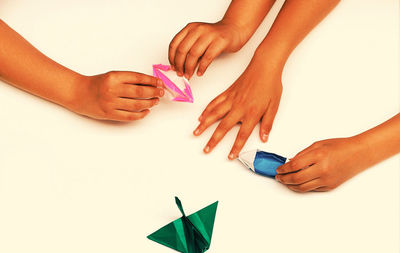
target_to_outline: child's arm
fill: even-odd
[[[323,1],[317,0],[286,0],[271,29],[256,51],[249,65],[235,83],[210,103],[200,117],[200,124],[194,132],[195,135],[199,135],[210,126],[221,119],[220,123],[213,135],[204,149],[206,153],[210,152],[233,126],[240,122],[241,127],[228,158],[233,159],[237,157],[256,125],[261,121],[259,134],[262,141],[266,142],[272,127],[274,118],[277,112],[282,91],[281,77],[284,66],[288,57],[299,42],[335,7],[339,0],[327,0]]]
[[[69,69],[55,62],[40,52],[4,22],[0,18],[0,78],[23,90],[63,106],[75,112],[94,118],[121,121],[128,121],[142,118],[148,114],[148,109],[158,102],[158,97],[162,96],[164,91],[155,87],[160,84],[156,78],[139,73],[129,72],[111,72],[96,76],[84,76]],[[148,98],[148,100],[139,100],[135,98]],[[142,86],[137,84],[145,84],[150,86]]]
[[[335,188],[358,173],[379,162],[400,152],[400,113],[387,121],[361,134],[352,137],[319,141],[302,151],[287,163],[278,168],[276,179],[286,185],[292,190],[300,192],[317,191],[327,191]]]
[[[232,0],[232,1],[222,20],[216,23],[204,23],[200,22],[190,23],[177,34],[171,42],[169,48],[169,61],[172,67],[177,71],[178,75],[185,75],[186,78],[191,78],[198,64],[199,66],[197,73],[199,76],[203,75],[207,68],[215,58],[223,52],[236,52],[248,41],[262,21],[276,0]]]

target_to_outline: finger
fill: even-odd
[[[293,173],[284,174],[284,175],[280,174],[276,175],[275,179],[283,184],[288,185],[299,185],[307,182],[320,177],[320,171],[318,167],[318,165],[314,165],[307,168],[298,171]]]
[[[195,128],[194,135],[196,135],[197,136],[202,134],[207,128],[213,124],[218,120],[222,118],[229,112],[230,108],[229,104],[225,103],[223,103],[206,116],[204,116],[204,117],[196,129]]]
[[[226,134],[229,130],[231,130],[234,125],[238,122],[238,118],[235,118],[232,114],[228,114],[220,123],[214,132],[212,136],[204,149],[204,152],[207,153],[211,152],[213,149],[220,141]]]
[[[123,71],[119,71],[121,72],[117,72],[119,76],[119,81],[126,84],[140,84],[152,86],[156,87],[162,87],[163,84],[162,81],[158,78],[144,74],[135,72]]]
[[[119,91],[118,96],[122,98],[143,99],[154,98],[163,96],[165,92],[164,89],[147,86],[137,85],[126,84],[122,85]]]
[[[185,77],[189,80],[193,74],[196,67],[199,61],[199,59],[205,52],[207,48],[212,41],[212,38],[209,36],[201,36],[195,43],[189,51],[186,58],[184,69]]]
[[[116,109],[133,112],[139,112],[150,108],[159,103],[159,99],[158,98],[148,99],[136,99],[118,98],[116,106],[115,104],[115,109]]]
[[[309,166],[317,162],[317,158],[315,154],[315,151],[311,151],[301,156],[293,158],[293,159],[281,166],[277,168],[277,174],[284,174],[294,172],[300,170]]]
[[[248,120],[243,123],[242,124],[239,131],[234,144],[232,148],[228,157],[231,160],[235,159],[238,155],[247,141],[253,130],[257,124],[258,120],[255,120],[251,119],[253,120]]]
[[[306,182],[306,183],[303,184],[297,185],[288,185],[287,187],[292,190],[298,192],[302,193],[306,192],[315,191],[315,190],[321,188],[319,187],[323,187],[322,182],[321,180],[317,179]]]
[[[217,97],[211,101],[202,113],[199,118],[199,121],[201,121],[219,105],[223,102],[224,102],[227,97],[226,93],[224,92]]]
[[[219,41],[216,41],[210,45],[204,54],[201,58],[198,69],[197,74],[198,76],[202,76],[204,74],[208,67],[211,63],[217,56],[221,54],[226,47],[226,43],[218,40]]]
[[[138,120],[143,118],[149,114],[150,110],[144,110],[140,112],[132,112],[121,110],[114,110],[112,113],[111,117],[109,118],[110,120],[119,121],[124,121],[126,122],[131,121]]]
[[[267,142],[269,134],[272,128],[273,123],[279,106],[280,99],[279,97],[277,101],[273,100],[270,101],[269,105],[267,110],[263,116],[260,127],[260,137],[263,143]]]
[[[320,187],[319,187],[315,189],[312,190],[315,192],[324,192],[332,190],[332,189],[326,186],[322,186]]]
[[[179,76],[182,76],[184,72],[184,69],[183,69],[186,58],[189,51],[197,40],[199,38],[200,34],[196,31],[190,31],[184,39],[179,45],[176,51],[174,62],[174,65]]]
[[[169,52],[168,56],[170,64],[174,69],[174,61],[177,47],[178,47],[181,42],[186,36],[190,29],[190,26],[188,25],[182,29],[178,34],[177,33],[171,42],[170,41],[169,48]]]

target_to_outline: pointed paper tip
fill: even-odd
[[[183,209],[182,204],[179,198],[175,196],[175,201],[182,215],[185,216],[185,213]]]
[[[249,169],[253,171],[255,171],[254,165],[254,161],[258,150],[250,150],[252,151],[248,151],[240,153],[238,157],[238,160]]]

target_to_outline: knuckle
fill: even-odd
[[[189,51],[188,55],[191,57],[193,57],[198,58],[202,53],[199,48],[193,48]]]
[[[207,64],[213,60],[213,57],[209,54],[205,54],[202,58],[202,63],[205,65],[209,65]]]
[[[221,108],[216,108],[214,111],[216,115],[220,115],[218,116],[225,114],[225,110],[224,110]]]
[[[294,186],[295,191],[302,193],[306,192],[307,191],[305,187],[306,186],[300,185],[295,187]]]
[[[317,159],[321,159],[325,157],[326,155],[326,151],[323,149],[318,149],[315,154],[315,155]]]
[[[285,175],[280,177],[280,181],[285,184],[287,181],[288,177],[289,176]]]
[[[299,166],[298,161],[294,160],[292,161],[291,161],[290,165],[291,169],[295,171]]]
[[[241,140],[245,140],[249,137],[248,136],[247,132],[242,132],[238,134],[238,139]]]
[[[191,22],[189,23],[184,27],[187,28],[192,28],[199,25],[198,24],[197,22]]]
[[[114,82],[116,79],[117,75],[118,75],[116,71],[110,71],[106,73],[105,76],[105,81],[108,82]]]
[[[332,186],[327,186],[323,189],[325,189],[325,191],[331,191],[335,188]]]
[[[214,135],[209,141],[208,144],[208,146],[213,147],[216,145],[217,141],[216,138],[217,140],[217,136]]]
[[[131,105],[131,109],[135,111],[140,109],[141,108],[142,108],[141,104],[138,102],[136,102]]]
[[[137,119],[138,118],[134,115],[128,115],[127,118],[128,121],[133,121]]]
[[[183,46],[179,46],[177,49],[177,53],[180,54],[185,55],[187,52],[188,51],[187,48],[186,48]]]
[[[112,114],[114,109],[113,108],[111,104],[112,103],[106,102],[104,102],[101,108],[102,108],[102,110],[105,114],[106,115],[110,115]]]
[[[143,87],[137,86],[135,90],[137,98],[138,97],[143,97],[144,91]]]
[[[302,179],[301,175],[295,174],[291,176],[291,181],[294,183],[300,183]]]
[[[176,45],[175,41],[173,41],[175,40],[171,41],[169,45],[169,49],[171,50],[175,49]]]
[[[328,175],[329,173],[329,165],[326,163],[322,163],[321,166],[321,175],[324,176]]]
[[[110,97],[109,95],[112,93],[113,93],[114,89],[113,84],[109,82],[108,82],[103,83],[99,88],[99,92],[102,99],[108,101]]]
[[[314,147],[318,147],[321,146],[321,141],[317,141],[315,142],[310,146]]]
[[[221,122],[219,126],[219,129],[222,131],[227,131],[229,127],[228,123],[225,121],[223,122]]]
[[[222,45],[224,45],[228,44],[230,40],[226,34],[222,33],[223,34],[217,34],[219,35],[218,38],[217,42]]]

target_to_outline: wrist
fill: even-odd
[[[348,138],[353,144],[355,152],[356,153],[358,157],[362,157],[363,161],[366,165],[366,167],[368,167],[377,162],[375,161],[374,160],[374,152],[373,143],[371,142],[371,138],[367,135],[363,134],[359,134]]]
[[[282,74],[286,61],[287,60],[283,59],[280,55],[274,53],[267,50],[263,50],[262,48],[258,48],[255,52],[252,59],[250,63],[252,65],[256,65],[261,66],[264,70],[268,70],[268,72],[272,72]]]
[[[224,26],[229,27],[230,33],[235,35],[233,37],[237,39],[236,51],[240,50],[247,42],[251,36],[251,32],[249,31],[248,27],[242,24],[241,24],[234,19],[228,18],[229,17],[224,17],[223,19],[216,23],[217,24]]]
[[[84,93],[89,89],[90,83],[90,76],[85,76],[80,74],[76,74],[72,80],[71,86],[70,93],[66,101],[64,106],[70,110],[75,112],[79,112],[79,108],[80,108],[85,96]]]

